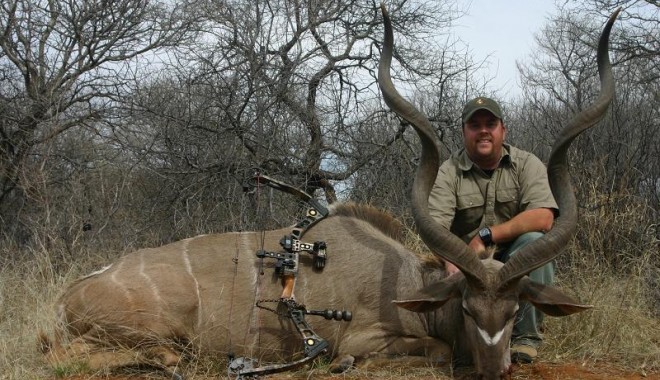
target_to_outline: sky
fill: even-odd
[[[486,61],[489,65],[488,76],[494,76],[491,87],[504,97],[514,96],[520,93],[516,64],[516,60],[526,60],[534,48],[534,35],[539,32],[550,16],[556,12],[554,2],[549,0],[472,0],[467,14],[457,22],[457,30],[460,34],[461,39],[467,43],[475,61],[480,61],[491,53],[491,57]]]

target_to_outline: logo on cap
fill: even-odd
[[[472,116],[476,111],[483,109],[488,111],[498,118],[502,120],[502,113],[499,105],[494,100],[487,97],[477,97],[466,103],[461,116],[463,123],[466,123]]]

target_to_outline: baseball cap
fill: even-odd
[[[476,112],[483,109],[488,111],[498,118],[502,120],[502,112],[500,107],[498,103],[494,100],[490,98],[484,97],[478,97],[469,101],[464,107],[462,114],[462,121],[464,125],[473,115]]]

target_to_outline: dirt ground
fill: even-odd
[[[660,371],[648,370],[641,368],[635,370],[622,368],[622,366],[611,363],[559,363],[540,362],[529,365],[513,365],[511,380],[526,379],[553,380],[599,380],[603,379],[614,380],[660,380]],[[262,377],[266,380],[296,380],[311,379],[334,380],[383,379],[399,380],[408,379],[433,379],[442,380],[446,379],[467,380],[474,378],[474,374],[467,370],[450,373],[448,369],[414,368],[399,366],[394,366],[386,368],[371,368],[367,371],[363,370],[356,370],[338,375],[332,375],[320,370],[301,370],[294,372],[287,372]],[[59,380],[132,380],[165,379],[169,377],[162,373],[148,372],[141,373],[87,376],[79,375],[61,378],[52,378]],[[209,380],[219,378],[214,376],[195,375],[185,378],[195,380]]]
[[[635,371],[618,368],[610,364],[600,363],[595,365],[591,364],[566,363],[562,364],[537,363],[532,365],[522,366],[514,369],[512,379],[532,379],[553,380],[557,379],[594,380],[600,379],[625,380],[656,379],[660,379],[660,373],[652,373],[642,370]]]

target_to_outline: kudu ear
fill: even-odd
[[[461,286],[464,282],[464,277],[462,273],[457,273],[438,282],[434,282],[420,290],[413,295],[403,300],[392,300],[395,305],[414,312],[428,312],[436,309],[442,306],[448,301],[453,298],[457,298],[461,296]]]
[[[523,277],[519,283],[520,295],[520,299],[528,301],[544,313],[551,316],[565,316],[583,311],[592,308],[592,305],[583,305],[571,297],[554,287],[533,282],[527,277]]]

